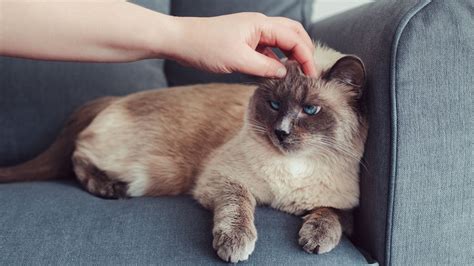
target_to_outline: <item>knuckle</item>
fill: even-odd
[[[266,18],[267,16],[262,13],[256,12],[248,12],[244,13],[248,16],[248,18],[259,20]]]
[[[297,30],[302,31],[304,31],[304,27],[302,23],[298,21],[295,21],[295,24],[297,28]]]
[[[299,30],[304,29],[304,28],[303,24],[299,21],[291,19],[284,17],[278,17],[281,21],[294,28]]]
[[[305,31],[304,27],[302,23],[298,21],[290,20],[290,25],[293,30],[297,33],[301,33]]]

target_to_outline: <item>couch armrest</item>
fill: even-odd
[[[366,64],[368,75],[367,98],[370,126],[364,161],[368,168],[362,170],[360,207],[356,214],[356,234],[354,240],[378,261],[387,265],[467,264],[472,261],[472,243],[474,243],[472,229],[474,197],[472,175],[473,105],[472,101],[474,49],[474,34],[472,14],[474,8],[471,1],[378,1],[316,23],[309,30],[314,40],[319,40],[340,51],[359,55]]]

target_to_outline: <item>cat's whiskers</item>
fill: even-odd
[[[251,123],[248,124],[248,125],[254,128],[263,129],[261,130],[266,130],[265,127],[262,126],[257,124]]]
[[[248,125],[253,128],[263,130],[261,131],[265,131],[267,130],[263,127],[259,125],[251,124]]]
[[[324,138],[323,138],[318,141],[314,142],[307,143],[310,145],[316,148],[323,149],[323,147],[327,147],[326,150],[335,155],[335,152],[340,152],[344,155],[359,162],[364,168],[366,171],[370,172],[366,164],[362,159],[362,155],[358,154],[351,150],[351,147],[348,146],[335,141],[334,139]]]
[[[347,155],[355,159],[360,160],[362,156],[362,154],[357,153],[351,149],[352,148],[348,146],[331,140],[325,140],[321,142],[332,147],[333,147],[337,150],[342,152]]]
[[[250,129],[257,133],[262,134],[266,134],[266,130],[262,127],[261,126],[249,123],[248,125],[249,129]]]
[[[253,130],[257,133],[263,134],[263,135],[267,133],[267,130],[260,122],[250,118],[248,120],[247,126],[248,124],[249,128]]]
[[[321,141],[321,142],[309,144],[315,146],[319,148],[323,147],[327,148],[328,151],[333,154],[336,155],[339,153],[340,153],[352,159],[360,160],[358,159],[361,157],[355,154],[350,151],[346,150],[344,147],[340,147],[336,144],[328,142],[325,142]]]
[[[323,145],[315,144],[307,144],[311,147],[314,148],[318,151],[318,155],[323,157],[324,158],[329,161],[333,161],[335,162],[336,157],[334,151],[327,147]]]
[[[346,147],[346,146],[339,143],[333,141],[323,140],[320,143],[327,146],[332,148],[343,153],[347,155],[349,155],[354,158],[360,158],[360,156],[361,155],[357,154],[350,149],[350,147]]]

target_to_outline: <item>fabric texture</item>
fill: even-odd
[[[223,265],[212,248],[212,214],[189,197],[138,198],[125,200],[105,200],[92,196],[71,182],[45,182],[41,183],[0,184],[0,265]],[[308,254],[301,249],[297,243],[297,235],[302,222],[300,218],[267,208],[259,208],[256,212],[256,225],[258,232],[258,238],[255,250],[245,264],[254,265],[364,265],[366,261],[359,251],[345,237],[337,248],[329,253],[321,255]]]
[[[361,202],[356,217],[356,242],[370,253],[378,261],[388,265],[404,265],[465,264],[472,263],[474,257],[472,228],[474,197],[472,178],[474,170],[472,165],[473,113],[472,105],[474,39],[473,18],[473,1],[378,1],[316,23],[311,29],[312,36],[343,52],[359,55],[366,64],[368,75],[367,97],[370,127],[364,161],[367,168],[363,168],[361,179]]]
[[[171,3],[171,14],[178,16],[195,16],[202,17],[215,16],[240,12],[259,12],[271,16],[284,16],[299,21],[304,25],[309,25],[312,12],[312,0],[287,0],[283,1],[277,0],[262,0],[258,1],[250,0],[228,0],[224,1],[218,0],[196,0],[192,1],[184,0],[173,0]],[[236,73],[230,74],[213,74],[183,66],[173,61],[166,61],[165,65],[165,69],[168,80],[170,86],[186,85],[191,84],[215,82],[228,82],[233,83],[254,82],[255,78],[250,76]]]
[[[413,17],[401,34],[399,44],[396,50],[393,78],[394,116],[397,130],[394,138],[396,147],[391,184],[392,204],[391,228],[390,259],[398,264],[408,264],[417,265],[424,264],[465,265],[474,262],[474,177],[473,159],[474,121],[473,97],[474,83],[474,1],[444,1],[436,0],[428,4]]]
[[[103,64],[96,63],[58,62],[37,61],[24,59],[5,57],[0,57],[0,166],[11,165],[31,158],[51,144],[66,119],[74,109],[88,101],[103,96],[128,94],[141,90],[166,87],[167,83],[163,70],[163,60],[148,60],[131,63]],[[147,6],[163,13],[169,13],[169,1],[146,1]]]

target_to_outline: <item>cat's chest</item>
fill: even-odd
[[[315,162],[306,158],[291,158],[293,159],[280,160],[276,160],[269,163],[263,165],[263,169],[270,174],[277,174],[291,178],[294,180],[298,179],[298,177],[305,177],[309,176],[313,174],[316,166]]]
[[[267,162],[263,162],[257,170],[259,172],[259,176],[266,181],[272,190],[284,193],[285,191],[294,189],[311,183],[311,177],[313,177],[315,173],[316,164],[307,159],[295,158],[294,159],[280,160],[272,160]]]
[[[295,159],[267,161],[263,163],[259,166],[254,168],[255,174],[255,180],[253,188],[255,196],[259,202],[290,213],[299,214],[305,211],[321,206],[349,207],[357,203],[357,199],[354,199],[355,193],[351,190],[357,190],[357,184],[352,182],[346,182],[335,177],[334,174],[337,172],[324,162],[309,158],[293,158]]]
[[[270,204],[273,202],[283,200],[291,200],[293,194],[297,191],[304,191],[304,193],[310,194],[310,192],[306,192],[306,188],[315,186],[318,182],[316,175],[318,164],[306,159],[294,158],[296,159],[280,160],[273,160],[265,162],[254,168],[255,176],[259,181],[256,188],[258,190],[255,196],[259,197],[261,202],[266,204]]]

